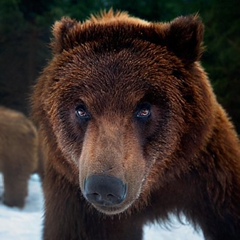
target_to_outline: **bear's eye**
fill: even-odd
[[[76,115],[79,120],[82,121],[87,121],[91,119],[91,115],[90,114],[84,105],[79,105],[75,110]]]
[[[151,114],[151,105],[148,103],[143,103],[145,104],[141,104],[138,108],[136,114],[136,118],[140,120],[147,121],[149,118],[150,120]]]

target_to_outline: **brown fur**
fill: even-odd
[[[33,172],[38,171],[38,138],[36,129],[31,121],[26,118],[22,113],[9,109],[0,106],[0,170],[3,174],[4,180],[4,196],[3,200],[6,205],[11,206],[16,206],[22,208],[25,202],[25,198],[28,193],[28,181],[30,176]]]
[[[233,126],[222,108],[218,103],[213,92],[206,74],[199,62],[202,53],[203,25],[198,16],[180,17],[169,23],[150,23],[129,16],[125,13],[115,13],[111,11],[82,23],[66,18],[56,23],[53,29],[54,38],[52,45],[54,56],[37,83],[33,96],[33,116],[39,127],[47,153],[46,175],[44,181],[46,204],[44,235],[44,240],[59,239],[142,239],[142,227],[147,222],[157,220],[167,220],[169,213],[185,214],[191,223],[202,228],[205,238],[215,240],[240,238],[240,154],[239,141]],[[121,204],[112,208],[88,204],[83,196],[85,179],[93,174],[110,175],[120,179],[128,185],[127,199]],[[136,116],[141,104],[146,102],[151,105],[151,119],[142,123]],[[88,122],[79,122],[76,115],[76,108],[80,105],[84,105],[91,116]]]

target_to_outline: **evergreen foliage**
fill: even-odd
[[[132,0],[90,0],[86,1],[70,0],[65,0],[61,1],[57,0],[40,0],[36,1],[26,0],[0,0],[0,105],[4,105],[28,113],[28,105],[29,92],[41,70],[46,63],[46,60],[50,58],[50,52],[47,47],[51,38],[50,27],[54,21],[59,19],[63,16],[69,16],[82,21],[90,15],[105,9],[112,9],[128,11],[131,14],[150,21],[168,21],[180,15],[196,14],[197,13],[201,16],[206,27],[205,40],[206,50],[202,62],[209,75],[219,99],[229,113],[237,127],[238,132],[240,132],[240,21],[239,0],[142,0],[138,1]]]

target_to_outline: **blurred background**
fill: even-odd
[[[32,88],[43,68],[51,57],[49,45],[51,37],[51,27],[55,20],[59,20],[63,16],[69,16],[81,21],[88,17],[90,14],[99,12],[99,10],[108,9],[112,7],[116,10],[122,10],[127,11],[132,15],[151,21],[169,21],[178,16],[198,13],[201,17],[205,25],[205,40],[206,50],[202,59],[202,63],[208,73],[218,98],[228,112],[236,126],[239,134],[240,132],[240,4],[239,0],[130,0],[90,0],[86,1],[68,0],[0,0],[0,104],[20,111],[29,114],[29,96]]]

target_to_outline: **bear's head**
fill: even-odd
[[[202,52],[202,44],[204,27],[198,16],[180,17],[169,23],[150,23],[130,16],[125,13],[115,13],[111,11],[98,17],[94,17],[83,23],[67,18],[55,23],[53,30],[54,38],[52,42],[54,57],[44,71],[35,89],[33,110],[41,131],[48,146],[48,165],[52,165],[71,182],[79,185],[83,196],[99,211],[109,215],[116,214],[139,207],[142,203],[146,204],[152,192],[160,189],[166,182],[175,181],[194,167],[192,159],[196,157],[207,139],[213,120],[212,116],[214,99],[206,76],[199,63]]]

